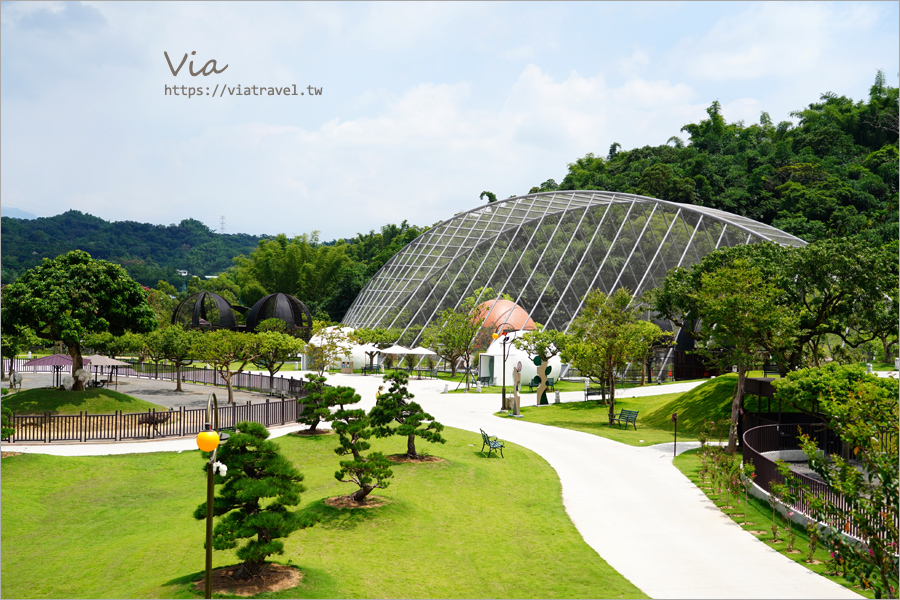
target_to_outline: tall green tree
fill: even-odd
[[[226,384],[228,392],[228,404],[234,404],[232,378],[244,370],[247,364],[259,357],[260,347],[258,338],[253,334],[223,330],[217,330],[210,332],[205,332],[196,337],[191,352],[196,359],[206,362],[216,369]]]
[[[344,245],[332,246],[320,243],[318,231],[289,239],[282,233],[273,239],[261,241],[256,249],[248,255],[235,258],[234,280],[241,286],[241,301],[250,306],[266,294],[282,292],[293,295],[302,300],[313,313],[324,308],[335,292],[343,269],[350,261]]]
[[[826,240],[798,248],[782,247],[770,242],[733,247],[712,252],[690,268],[671,270],[661,287],[653,293],[655,311],[679,324],[688,333],[693,333],[693,324],[703,318],[694,291],[701,288],[703,278],[723,268],[753,268],[764,284],[780,291],[773,304],[791,312],[796,321],[796,328],[791,336],[769,336],[762,340],[765,349],[776,361],[782,376],[804,364],[811,342],[827,334],[835,335],[851,346],[857,346],[872,339],[878,322],[867,319],[876,309],[889,313],[892,309],[886,300],[898,287],[898,263],[889,246],[873,247],[860,238]]]
[[[611,422],[615,415],[615,374],[626,366],[633,341],[630,330],[638,320],[641,308],[632,302],[631,292],[624,288],[619,288],[609,296],[599,290],[592,290],[585,296],[581,312],[572,322],[568,332],[570,339],[563,350],[562,357],[593,381],[600,382],[603,390],[609,389],[609,417]]]
[[[2,334],[16,335],[24,327],[32,328],[40,337],[64,342],[73,360],[73,374],[83,368],[81,341],[86,334],[107,331],[119,336],[127,330],[139,333],[148,332],[156,328],[156,320],[142,287],[130,278],[122,267],[105,261],[92,259],[87,252],[73,251],[51,260],[47,259],[40,265],[25,272],[16,282],[5,287],[2,292],[3,315]],[[83,390],[81,382],[76,379],[74,390]]]
[[[783,291],[770,284],[765,283],[761,274],[744,261],[737,261],[734,265],[703,275],[701,288],[693,291],[694,299],[702,316],[701,325],[697,337],[702,343],[698,347],[697,352],[718,364],[722,371],[733,365],[737,367],[738,381],[732,401],[728,451],[735,452],[737,445],[737,428],[747,372],[760,362],[765,347],[784,343],[795,335],[797,322],[795,313],[777,301]]]
[[[324,321],[314,320],[311,339],[306,346],[306,352],[320,376],[338,360],[342,357],[351,357],[352,343],[350,335],[343,327],[333,325]]]
[[[353,337],[359,344],[370,344],[380,349],[388,348],[399,340],[403,330],[399,328],[387,328],[377,327],[375,328],[359,328],[353,331]],[[374,351],[365,353],[370,359],[370,364],[374,363],[374,357],[378,352]]]
[[[251,579],[260,575],[268,557],[274,554],[283,554],[284,545],[281,540],[296,530],[314,525],[315,520],[308,512],[288,509],[299,504],[305,488],[302,484],[304,477],[281,452],[278,445],[268,440],[269,432],[261,424],[244,421],[235,426],[236,431],[218,451],[217,460],[226,466],[226,473],[216,475],[216,481],[221,487],[213,502],[213,515],[220,517],[213,530],[213,546],[217,551],[236,548],[240,540],[249,538],[235,553],[243,562],[235,574],[236,579]],[[193,512],[196,520],[206,519],[208,506],[205,501]],[[203,454],[208,460],[208,453]]]
[[[254,364],[267,370],[270,376],[270,382],[274,381],[274,376],[288,360],[297,356],[302,353],[306,346],[304,341],[288,334],[275,331],[262,331],[255,334],[259,343],[259,351],[257,357],[253,360]]]
[[[194,330],[186,330],[177,325],[170,325],[154,332],[158,337],[159,350],[164,358],[174,365],[176,370],[176,392],[182,392],[182,369],[192,363],[193,353],[199,338],[203,334]]]
[[[482,305],[476,305],[476,297],[466,297],[458,308],[448,308],[441,312],[423,332],[424,345],[433,350],[447,362],[451,369],[451,376],[455,376],[458,362],[462,359],[466,372],[470,369],[473,357],[479,347],[489,341],[491,331],[483,325],[487,312]],[[494,293],[489,289],[483,292],[482,297],[489,297]],[[468,390],[469,381],[467,376],[466,385]]]
[[[374,407],[369,411],[369,417],[378,437],[387,437],[393,435],[405,436],[407,440],[407,449],[406,456],[411,459],[421,458],[416,449],[415,440],[419,437],[431,443],[443,443],[447,441],[439,434],[443,429],[443,425],[435,421],[433,416],[425,412],[421,406],[412,400],[415,396],[408,391],[408,374],[402,371],[392,371],[385,374],[384,380],[389,384],[388,391],[379,396]]]

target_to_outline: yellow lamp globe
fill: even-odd
[[[211,431],[203,431],[198,433],[196,441],[199,448],[204,451],[211,452],[218,447],[220,440],[218,433],[215,431],[209,430]]]
[[[499,338],[499,334],[495,332],[495,333],[492,334],[492,338],[495,340]]]

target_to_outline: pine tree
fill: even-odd
[[[239,539],[256,537],[246,542],[237,552],[237,556],[244,561],[235,576],[240,579],[249,579],[259,575],[269,555],[283,553],[283,544],[279,538],[284,538],[294,531],[311,526],[316,522],[310,515],[286,509],[300,504],[300,494],[306,489],[302,484],[303,476],[280,452],[278,445],[268,439],[269,433],[261,424],[244,421],[236,424],[236,431],[218,451],[218,461],[226,465],[226,475],[216,475],[216,482],[223,484],[214,500],[213,512],[219,519],[213,530],[213,547],[218,551],[237,547]],[[206,518],[207,510],[205,501],[193,512],[197,520]]]
[[[340,456],[352,455],[352,460],[339,461],[341,469],[335,472],[335,477],[338,481],[355,484],[360,488],[350,496],[357,504],[366,504],[366,498],[374,489],[387,487],[392,476],[391,463],[379,452],[372,452],[366,455],[361,454],[370,448],[368,440],[373,434],[370,418],[363,409],[346,409],[345,405],[357,403],[361,399],[352,387],[335,387],[336,393],[339,397],[340,409],[333,414],[332,427],[340,438],[340,445],[334,451]]]
[[[390,385],[388,392],[380,396],[369,415],[377,437],[386,437],[392,435],[407,436],[407,457],[413,459],[421,458],[416,451],[415,440],[417,436],[433,443],[445,443],[439,432],[443,430],[443,425],[435,421],[433,416],[425,412],[419,404],[411,401],[414,396],[407,390],[408,376],[404,371],[391,371],[383,377]],[[390,427],[393,422],[399,423],[398,427]]]
[[[320,422],[332,420],[331,407],[337,405],[340,399],[339,394],[335,393],[335,388],[326,386],[326,378],[310,372],[306,377],[309,381],[306,385],[307,391],[306,395],[298,401],[303,407],[302,411],[298,418],[298,422],[310,426],[306,431],[310,433],[315,432]]]

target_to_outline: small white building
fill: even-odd
[[[509,332],[506,336],[502,335],[491,343],[487,350],[480,355],[477,367],[478,377],[491,377],[494,385],[500,385],[503,381],[503,370],[504,337],[506,337],[506,385],[511,386],[514,380],[513,372],[521,362],[521,381],[524,386],[537,375],[537,367],[533,361],[534,356],[529,356],[527,352],[516,347],[512,341],[527,332],[525,330]],[[562,364],[560,357],[558,355],[550,359],[549,364],[551,371],[548,377],[559,380]]]

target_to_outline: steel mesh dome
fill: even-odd
[[[477,304],[495,300],[502,294],[507,294],[535,320],[550,329],[565,331],[581,308],[584,295],[595,287],[608,294],[623,286],[636,297],[660,284],[671,268],[690,266],[715,249],[765,241],[791,246],[805,246],[805,241],[754,220],[707,207],[677,203],[642,196],[601,191],[562,191],[533,194],[497,201],[457,215],[427,230],[390,259],[366,285],[349,309],[342,323],[355,328],[428,326],[443,309],[458,307],[466,297],[475,297]],[[486,288],[494,290],[491,297],[483,296]]]
[[[180,302],[173,313],[171,324],[179,324],[189,327],[234,328],[236,324],[233,309],[230,303],[222,297],[212,292],[203,291],[192,295]]]
[[[268,319],[277,318],[285,322],[288,329],[299,328],[303,339],[308,341],[311,335],[312,325],[312,317],[306,305],[294,296],[282,293],[268,295],[256,302],[247,315],[247,330],[253,332],[259,323]]]

